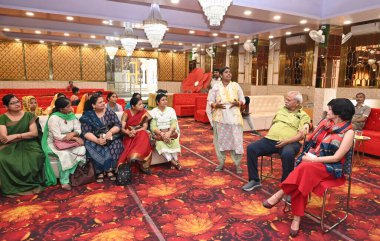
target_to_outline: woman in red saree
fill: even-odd
[[[139,163],[141,172],[148,174],[152,174],[149,168],[151,162],[152,148],[150,144],[150,138],[149,134],[147,130],[148,126],[148,121],[150,117],[149,113],[145,110],[141,99],[133,97],[130,101],[131,105],[131,108],[124,111],[121,121],[122,123],[122,131],[125,135],[124,140],[123,138],[124,150],[122,154],[121,154],[117,164],[118,166],[122,164],[135,161]]]

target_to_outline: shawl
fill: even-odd
[[[86,92],[81,98],[81,99],[76,109],[76,114],[82,114],[84,111],[85,103],[89,98],[89,96]]]
[[[30,108],[30,103],[32,99],[35,99],[37,104],[35,109],[34,113],[36,116],[40,116],[43,115],[43,111],[42,108],[38,107],[38,103],[36,98],[33,96],[23,96],[22,99],[23,110],[26,112],[31,112],[33,113]]]

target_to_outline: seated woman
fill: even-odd
[[[97,175],[97,182],[103,182],[105,172],[109,180],[116,180],[115,176],[112,171],[114,170],[117,161],[123,150],[123,145],[118,133],[120,132],[121,124],[115,112],[105,109],[105,103],[102,96],[98,94],[93,94],[89,100],[84,113],[82,117],[80,118],[82,133],[85,139],[85,145],[88,155],[94,162]]]
[[[142,99],[141,96],[141,94],[136,92],[137,93],[133,93],[132,98]],[[131,102],[130,101],[126,104],[125,109],[126,110],[131,108]]]
[[[45,114],[47,115],[50,115],[52,112],[55,106],[55,102],[58,98],[65,97],[67,97],[62,93],[58,93],[54,95],[53,99],[50,104],[49,107],[48,106],[45,110]]]
[[[70,99],[72,106],[78,106],[78,105],[80,101],[79,97],[78,96],[79,92],[79,88],[77,87],[73,87],[72,89],[72,93],[73,93],[71,97],[70,98]]]
[[[76,117],[71,108],[71,103],[68,98],[62,97],[64,98],[58,98],[55,102],[55,107],[46,124],[42,140],[42,146],[45,153],[46,159],[45,165],[50,165],[50,156],[53,155],[59,158],[59,175],[61,187],[66,190],[71,190],[71,187],[69,183],[69,178],[70,174],[73,174],[79,162],[86,163],[86,151],[83,140],[79,137],[81,133],[81,126],[79,121]],[[59,150],[54,143],[55,140],[66,142],[73,141],[78,145],[68,149]],[[57,182],[55,176],[49,177],[52,179],[47,182],[53,185]]]
[[[140,166],[140,169],[143,173],[150,174],[151,172],[149,168],[151,160],[152,150],[150,143],[150,137],[147,131],[148,126],[148,122],[151,118],[147,111],[145,110],[141,99],[135,98],[131,98],[131,109],[124,111],[121,121],[122,125],[122,129],[121,130],[125,135],[123,142],[124,146],[124,150],[120,157],[118,161],[118,166],[124,163],[129,162],[134,160],[139,162]]]
[[[179,141],[179,129],[176,114],[174,109],[167,106],[168,103],[166,95],[162,93],[158,93],[156,99],[157,107],[151,111],[152,120],[150,125],[151,131],[155,134],[156,142],[156,148],[159,154],[164,156],[172,164],[172,168],[177,168],[179,171],[182,167],[178,160],[178,155],[181,151]]]
[[[90,94],[86,93],[84,94],[83,94],[79,103],[76,109],[76,114],[83,114],[85,108],[85,104],[89,99],[91,96]]]
[[[37,116],[45,115],[44,114],[44,112],[42,108],[38,107],[38,104],[36,98],[33,96],[24,96],[23,98],[22,96],[22,101],[23,109],[25,112],[29,112],[33,113]]]
[[[5,195],[28,194],[39,192],[44,181],[43,168],[45,156],[37,139],[38,133],[35,121],[36,117],[33,113],[25,112],[21,109],[21,103],[13,94],[3,96],[2,101],[7,110],[6,113],[0,116],[0,187],[1,193]]]
[[[328,109],[326,119],[320,122],[316,129],[308,139],[308,145],[310,148],[306,154],[304,153],[298,158],[301,162],[280,185],[281,190],[277,192],[271,197],[263,203],[264,207],[271,208],[279,202],[285,194],[290,195],[292,204],[292,211],[294,218],[290,228],[290,236],[294,237],[298,234],[301,217],[304,213],[307,202],[308,196],[313,190],[322,181],[334,179],[342,177],[342,168],[345,160],[345,156],[352,146],[354,137],[354,133],[351,120],[355,112],[355,108],[350,100],[341,98],[331,100],[328,104]]]
[[[107,98],[106,98],[108,102],[106,106],[107,109],[116,112],[122,112],[123,110],[122,106],[121,105],[117,103],[118,97],[116,93],[112,92],[111,92],[107,94]]]

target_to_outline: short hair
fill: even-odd
[[[59,110],[66,107],[71,103],[70,99],[69,99],[65,97],[60,97],[62,98],[57,98],[54,104],[55,106],[52,111],[53,113],[56,112],[61,111]]]
[[[336,115],[337,115],[344,121],[351,120],[355,113],[355,108],[351,101],[345,98],[335,98],[337,99],[332,99],[327,105],[331,107],[332,112]]]
[[[167,97],[167,95],[163,93],[158,93],[156,97],[156,104],[158,104],[163,97]]]
[[[2,99],[3,105],[8,107],[11,99],[17,96],[13,95],[14,94],[8,94],[4,96],[3,97]]]
[[[243,97],[245,98],[245,105],[247,105],[247,107],[250,103],[250,98],[247,96]]]
[[[358,93],[354,96],[357,97],[358,95],[362,95],[365,99],[366,98],[365,94],[361,92]]]
[[[110,92],[109,94],[108,92],[106,99],[109,100],[112,95],[117,93],[113,92]]]
[[[98,93],[93,93],[95,94],[92,94],[90,98],[85,102],[85,105],[84,110],[86,111],[93,110],[92,104],[93,105],[95,105],[98,99],[104,97]]]
[[[72,89],[72,93],[75,94],[79,92],[79,88],[77,87],[73,87]]]
[[[303,100],[302,94],[298,91],[290,91],[286,94],[289,96],[290,95],[294,96],[294,99],[298,101],[298,103],[302,104]]]
[[[68,83],[71,84],[69,83],[73,83],[73,81],[69,81]]]
[[[132,97],[130,100],[130,103],[131,107],[134,106],[136,106],[140,100],[141,102],[142,100],[136,97]]]
[[[218,68],[214,68],[213,71],[214,72],[218,72],[219,74],[219,69]]]
[[[219,73],[221,76],[226,69],[230,69],[230,68],[226,66],[220,69],[219,68]]]

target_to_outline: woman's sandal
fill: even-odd
[[[104,181],[104,175],[105,174],[101,173],[97,175],[96,182],[101,183]]]
[[[112,171],[108,172],[106,174],[108,178],[112,181],[115,181],[116,180],[116,176],[112,173]]]
[[[182,168],[182,167],[178,161],[171,161],[171,165],[172,163],[171,168],[172,169],[176,168],[177,170],[181,170]]]
[[[276,203],[271,204],[267,201],[270,199],[268,199],[263,202],[263,206],[268,209],[271,209],[272,208],[282,200],[282,196],[280,197],[278,197],[275,193],[275,197],[278,199],[274,202]]]
[[[298,223],[298,229],[292,229],[292,227],[290,227],[290,231],[289,235],[292,237],[294,237],[298,236],[299,232],[300,221],[302,220],[297,221],[293,220],[292,223],[293,225],[293,222]]]

